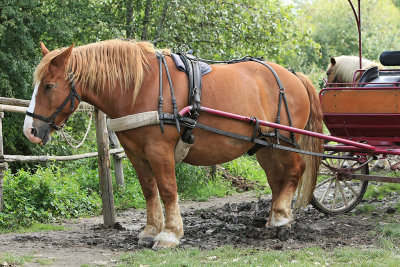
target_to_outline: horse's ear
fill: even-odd
[[[335,66],[336,62],[335,58],[331,57],[330,61],[333,66],[334,64]]]
[[[66,49],[54,58],[52,59],[51,64],[57,67],[61,67],[65,66],[68,61],[69,57],[71,56],[72,50],[74,46],[74,44],[73,44],[68,48]]]
[[[49,52],[49,51],[46,47],[43,42],[40,42],[42,53],[43,56],[46,56]]]

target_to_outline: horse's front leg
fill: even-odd
[[[161,232],[164,227],[164,218],[158,192],[156,181],[154,177],[153,173],[149,164],[146,160],[136,158],[132,156],[127,152],[129,158],[133,164],[137,173],[146,202],[147,219],[145,228],[139,235],[139,239],[138,244],[148,247],[154,245],[154,238]]]
[[[165,223],[164,228],[161,233],[158,234],[155,239],[156,243],[154,244],[153,249],[170,248],[179,245],[180,241],[184,234],[183,229],[183,224],[178,203],[177,185],[175,175],[175,162],[173,149],[166,147],[158,146],[153,149],[146,150],[148,154],[152,155],[149,158],[149,162],[154,174],[159,192],[165,208]]]

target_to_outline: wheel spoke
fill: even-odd
[[[339,190],[341,194],[346,207],[348,206],[348,204],[347,199],[345,195],[342,187],[340,183],[340,181],[338,181],[338,184]]]
[[[335,179],[335,184],[333,197],[332,204],[332,209],[335,209],[336,200],[337,186],[338,181],[339,180]]]
[[[358,164],[360,164],[356,161],[354,161],[354,163],[350,165],[349,164],[349,168],[352,168]]]
[[[345,160],[344,159],[340,159],[338,162],[338,168],[342,168],[345,163]]]
[[[334,179],[335,179],[335,177],[331,177],[331,178],[325,180],[315,186],[315,188],[317,188]]]
[[[330,182],[330,183],[326,189],[325,190],[323,194],[320,198],[319,201],[322,203],[326,196],[326,195],[328,192],[334,180],[335,179],[331,179]]]
[[[346,182],[348,181],[343,180],[345,181],[343,181],[346,186],[355,194],[353,195],[357,195],[359,193],[357,192],[356,192],[352,186],[348,183]]]

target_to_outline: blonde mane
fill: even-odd
[[[333,75],[341,78],[344,83],[352,83],[353,81],[353,76],[355,72],[355,71],[359,69],[359,57],[355,56],[342,56],[344,55],[337,57],[334,58],[336,62],[337,63],[333,65],[330,63],[327,69],[327,72],[330,68],[331,70],[332,75]],[[382,65],[373,61],[362,58],[362,69],[367,69],[374,66],[378,66],[379,69],[382,69],[384,67]]]
[[[134,90],[133,103],[134,103],[140,90],[143,79],[145,69],[148,65],[146,54],[156,52],[155,46],[148,42],[139,42],[131,40],[130,41],[116,39],[99,42],[77,47],[72,50],[72,54],[65,69],[65,78],[67,79],[72,72],[75,82],[80,85],[85,89],[99,92],[103,91],[108,87],[110,91],[118,87],[123,91],[127,91],[133,84]],[[45,56],[39,64],[34,74],[34,83],[40,82],[49,72],[50,61],[67,48],[62,48],[51,52]],[[163,50],[166,54],[170,54],[169,50]]]

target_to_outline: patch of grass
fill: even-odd
[[[34,256],[29,255],[25,256],[16,256],[10,253],[0,253],[0,263],[2,264],[7,263],[8,265],[6,266],[22,266],[26,263],[24,262],[31,262],[34,260]]]
[[[275,251],[267,251],[255,249],[237,249],[227,246],[226,247],[218,248],[211,250],[187,249],[178,249],[157,251],[149,250],[144,250],[134,253],[128,253],[120,258],[122,264],[118,266],[138,266],[142,265],[155,266],[358,266],[382,266],[383,261],[387,266],[398,266],[400,263],[399,249],[392,247],[392,249],[361,249],[349,247],[338,248],[332,251],[326,251],[319,247],[313,247],[297,250]]]
[[[396,183],[381,183],[371,182],[373,183],[369,183],[367,190],[364,196],[364,199],[371,199],[375,198],[381,200],[386,197],[390,196],[392,193],[396,192],[400,192],[400,184]]]
[[[34,261],[34,262],[39,264],[42,265],[53,265],[53,260],[49,259],[44,259],[36,258]]]
[[[383,235],[383,236],[388,238],[400,240],[400,224],[396,223],[393,223],[384,225],[378,227],[377,231]]]
[[[395,207],[398,213],[399,211],[400,213],[400,203],[397,203],[395,206]]]
[[[61,225],[45,224],[40,223],[36,223],[29,227],[20,227],[16,229],[0,229],[0,233],[8,233],[12,232],[19,233],[28,233],[46,231],[62,231],[67,229],[65,227]]]
[[[338,248],[333,251],[333,255],[336,264],[344,266],[382,266],[383,261],[386,266],[398,266],[400,263],[400,258],[397,254],[399,252],[394,250],[380,249],[361,249],[350,247],[343,248]]]
[[[42,265],[51,265],[53,264],[53,260],[39,257],[34,255],[27,255],[17,256],[11,253],[6,252],[8,253],[0,253],[0,264],[4,264],[0,266],[25,266],[26,262],[32,263],[36,263]]]
[[[364,213],[369,214],[375,210],[376,208],[375,206],[371,204],[365,203],[366,204],[359,205],[354,208],[359,211],[362,215]]]

